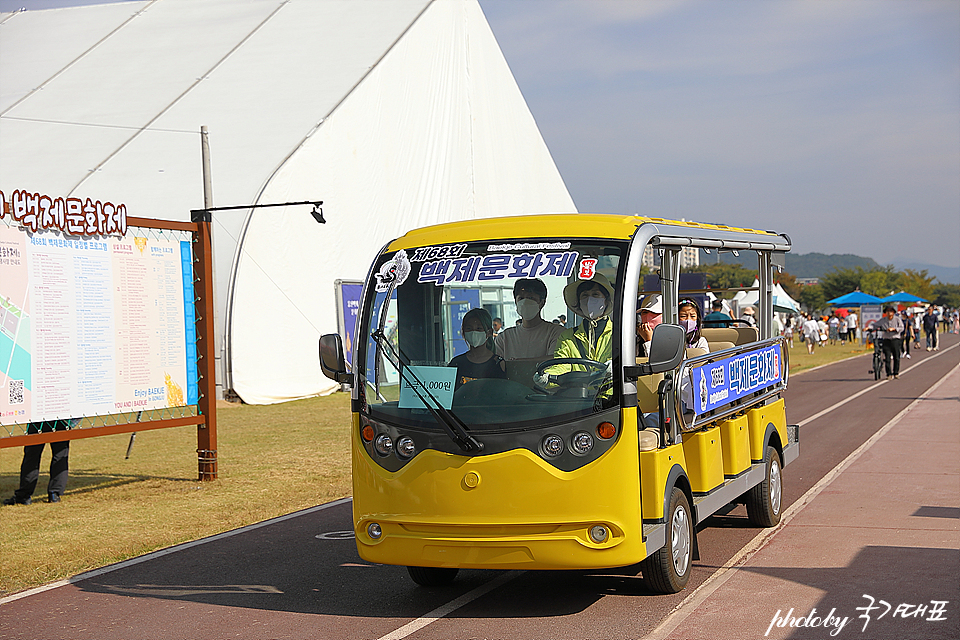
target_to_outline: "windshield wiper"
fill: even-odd
[[[442,406],[435,396],[430,392],[411,369],[408,359],[402,352],[398,353],[386,337],[382,330],[378,329],[371,334],[378,346],[383,348],[384,354],[389,350],[394,366],[407,381],[410,386],[446,433],[460,449],[466,453],[478,452],[483,449],[483,444],[469,434],[466,424],[453,413]]]

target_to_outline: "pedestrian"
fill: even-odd
[[[912,328],[912,322],[906,311],[901,312],[901,319],[903,323],[904,327],[902,338],[902,345],[901,349],[903,357],[907,359],[911,359],[910,351]]]
[[[838,330],[838,336],[842,347],[846,343],[848,335],[848,329],[845,317],[839,317]]]
[[[17,504],[28,505],[32,503],[32,496],[38,483],[41,458],[45,443],[24,446],[24,453],[20,471],[20,482],[12,497],[2,501],[2,505],[13,505]],[[68,473],[69,440],[49,443],[52,453],[49,471],[50,475],[47,488],[48,502],[59,503],[67,487]],[[80,420],[55,420],[28,423],[27,435],[67,430],[76,425]]]
[[[920,339],[922,332],[922,316],[918,313],[913,313],[913,326],[914,348],[919,349],[921,348]]]
[[[819,342],[820,330],[818,322],[812,316],[805,313],[803,316],[804,320],[801,329],[805,343],[806,342],[808,354],[813,355],[815,351],[815,345]]]
[[[926,335],[926,351],[934,351],[938,350],[938,319],[931,304],[927,309],[922,321],[924,331]]]
[[[840,320],[834,312],[830,317],[827,323],[828,327],[829,342],[831,345],[835,345],[839,339],[839,330]]]
[[[848,330],[848,336],[851,342],[858,340],[858,316],[854,311],[850,311],[846,318]]]
[[[795,322],[795,318],[791,316],[786,319],[786,321],[783,332],[784,337],[788,343],[791,350],[794,346],[793,340],[794,332],[793,326]]]
[[[876,338],[882,338],[882,348],[884,359],[884,366],[887,378],[897,379],[899,375],[900,363],[901,341],[904,328],[902,320],[896,313],[896,309],[891,306],[886,306],[883,311],[884,316],[873,324],[874,329],[878,332]]]
[[[827,332],[828,330],[826,321],[824,317],[820,315],[817,319],[819,330],[819,346],[825,346],[827,341]]]

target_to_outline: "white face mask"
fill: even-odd
[[[532,299],[525,298],[519,300],[516,302],[517,312],[523,320],[530,320],[536,317],[540,311],[540,305]]]
[[[468,331],[464,333],[464,340],[472,347],[477,347],[485,343],[487,339],[487,335],[486,332],[480,331]]]
[[[591,297],[587,301],[585,311],[587,317],[591,319],[597,319],[602,315],[605,309],[605,298]]]

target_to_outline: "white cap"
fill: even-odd
[[[662,303],[660,294],[650,294],[643,299],[640,307],[640,311],[647,311],[656,314],[662,314]]]

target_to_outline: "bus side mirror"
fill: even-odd
[[[319,353],[321,370],[325,376],[338,383],[348,383],[352,382],[352,376],[346,369],[341,338],[339,334],[328,334],[321,336],[319,343]]]
[[[660,324],[655,327],[649,349],[650,356],[647,363],[625,367],[624,374],[629,379],[635,379],[644,376],[671,371],[680,365],[685,355],[685,330],[678,325],[666,324]]]

